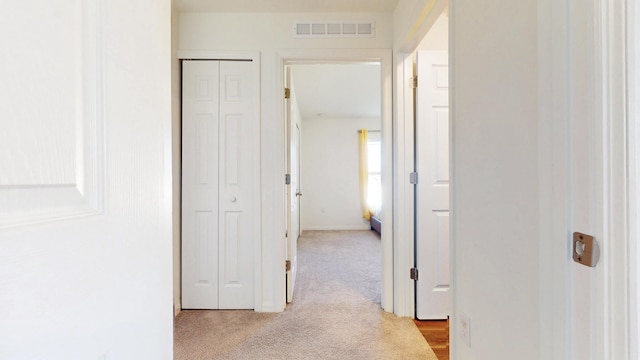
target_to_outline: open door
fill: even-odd
[[[292,90],[290,68],[286,66],[285,77],[285,83],[287,89],[285,105],[285,109],[287,136],[287,174],[289,174],[287,197],[287,250],[286,287],[286,299],[287,303],[292,303],[297,269],[297,243],[300,232],[300,196],[302,195],[299,184],[300,172],[300,130],[299,126],[300,118],[299,113],[295,99],[295,95]]]
[[[418,271],[416,313],[417,319],[446,319],[449,315],[450,278],[449,255],[450,251],[449,236],[449,119],[448,96],[448,53],[444,51],[420,51],[417,55],[417,68],[418,82],[416,90],[416,170],[418,174],[416,189],[416,264]]]

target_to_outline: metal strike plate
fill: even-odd
[[[600,250],[598,242],[592,236],[578,232],[574,232],[573,237],[573,260],[578,263],[587,266],[591,267],[595,267],[599,260],[600,254]]]

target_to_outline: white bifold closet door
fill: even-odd
[[[257,102],[257,78],[251,61],[204,61],[183,61],[182,130],[182,309],[253,309],[255,305],[254,286],[254,253],[257,228],[257,198],[255,189],[259,176],[256,165],[256,148],[259,125],[255,109]]]

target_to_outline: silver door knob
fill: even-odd
[[[235,203],[237,200],[236,196],[232,196],[231,198],[231,202]]]
[[[298,196],[302,196],[302,194],[298,189],[295,195]]]

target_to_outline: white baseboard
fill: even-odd
[[[366,224],[362,225],[352,226],[306,226],[301,230],[321,230],[319,231],[326,230],[348,230],[346,231],[352,230],[350,231],[357,230],[370,230],[370,225]]]
[[[174,317],[178,315],[181,311],[181,305],[180,303],[176,303],[175,305],[174,303]]]

